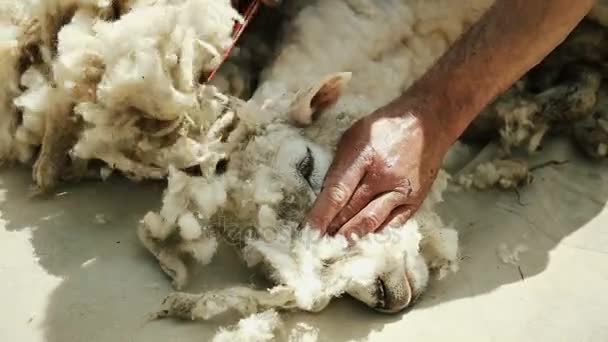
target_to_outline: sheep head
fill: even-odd
[[[288,107],[286,118],[278,117],[285,120],[280,127],[275,128],[277,133],[286,134],[266,146],[276,150],[273,160],[273,169],[280,184],[284,184],[284,188],[305,201],[286,216],[297,223],[302,222],[305,214],[320,191],[324,177],[331,163],[332,153],[335,147],[331,144],[324,144],[323,141],[336,141],[341,133],[334,125],[325,128],[315,127],[318,118],[322,115],[332,115],[330,109],[339,99],[351,79],[351,74],[347,72],[328,74],[318,82],[297,92]],[[386,265],[393,265],[382,270],[372,283],[363,285],[354,283],[346,288],[347,293],[371,307],[383,312],[398,312],[405,308],[419,295],[426,284],[428,274],[426,266],[422,260],[411,256],[410,264],[406,266],[404,262],[387,262]],[[394,257],[387,254],[378,253],[377,258]],[[324,135],[326,139],[314,139],[320,135]],[[278,210],[279,217],[287,213]],[[353,121],[355,117],[350,117],[345,120]],[[354,254],[347,256],[353,258]]]

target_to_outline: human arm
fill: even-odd
[[[325,180],[324,187],[308,215],[307,224],[325,233],[356,234],[361,235],[378,230],[387,224],[404,222],[416,211],[426,196],[436,176],[442,160],[449,147],[462,133],[479,112],[498,95],[539,62],[564,39],[592,7],[594,0],[583,0],[574,2],[566,0],[541,1],[511,0],[497,0],[475,25],[466,33],[411,87],[400,97],[354,124],[344,135],[339,144],[334,161]]]

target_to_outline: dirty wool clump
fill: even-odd
[[[475,167],[474,172],[462,175],[457,178],[457,183],[467,188],[474,188],[482,190],[494,187],[498,187],[504,189],[515,189],[521,186],[529,184],[532,180],[532,176],[526,162],[521,160],[509,159],[498,159],[487,162],[481,163]]]
[[[595,9],[590,18],[584,20],[557,49],[552,52],[549,56],[479,115],[466,131],[463,138],[470,141],[493,141],[501,147],[494,160],[478,166],[474,172],[457,178],[458,183],[464,186],[484,189],[493,184],[502,188],[511,188],[529,183],[531,177],[527,165],[519,160],[511,159],[514,153],[522,152],[532,154],[542,148],[543,139],[548,135],[557,134],[568,135],[586,156],[595,159],[602,159],[608,156],[608,86],[605,81],[608,71],[605,65],[608,55],[608,29],[596,22],[602,18]]]

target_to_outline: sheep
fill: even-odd
[[[194,177],[173,167],[169,174],[169,182],[161,211],[147,213],[138,229],[139,237],[170,277],[178,290],[188,282],[187,259],[193,259],[203,264],[210,262],[209,245],[214,248],[223,236],[229,236],[248,265],[260,267],[276,285],[270,289],[230,288],[197,295],[177,292],[168,296],[155,317],[173,316],[188,319],[210,319],[227,311],[235,311],[244,317],[270,309],[317,311],[324,309],[334,297],[349,294],[372,308],[384,312],[398,312],[414,303],[424,291],[429,279],[429,269],[441,276],[457,269],[457,232],[446,227],[433,210],[447,184],[448,176],[441,172],[430,195],[413,219],[402,225],[388,228],[381,233],[350,241],[343,237],[322,237],[312,229],[299,227],[305,213],[318,193],[339,136],[353,121],[392,99],[409,86],[489,5],[489,1],[472,1],[456,5],[445,2],[439,8],[422,1],[395,1],[374,2],[320,2],[302,9],[285,31],[286,37],[273,62],[262,74],[260,85],[249,102],[233,104],[237,108],[224,114],[221,131],[230,133],[224,139],[231,152],[216,164],[217,173]],[[325,60],[326,49],[337,47],[336,41],[362,42],[348,47],[350,51],[333,52],[338,58]],[[330,27],[336,36],[326,36],[323,49],[314,49],[319,32],[329,31]],[[358,29],[351,24],[362,17],[367,27]],[[368,42],[357,39],[363,29],[371,35]],[[376,81],[388,81],[380,87],[368,87]],[[400,27],[395,34],[388,34],[388,28]],[[401,24],[388,26],[386,20]]]
[[[440,277],[458,268],[458,237],[456,231],[445,226],[433,211],[450,177],[441,171],[431,193],[413,219],[404,224],[393,224],[379,234],[363,237],[322,237],[312,229],[299,226],[321,187],[339,137],[352,122],[401,94],[493,3],[489,0],[448,1],[398,0],[295,1],[284,4],[291,21],[285,25],[274,59],[262,72],[255,90],[245,67],[226,65],[212,84],[200,84],[230,46],[233,22],[243,20],[227,0],[13,0],[0,3],[0,73],[7,82],[0,88],[0,161],[33,163],[33,178],[42,192],[52,189],[60,180],[87,177],[105,178],[115,170],[133,179],[169,179],[161,210],[147,213],[136,230],[143,245],[154,256],[179,291],[189,282],[188,258],[202,264],[209,263],[222,240],[232,242],[247,264],[266,273],[275,285],[269,289],[238,287],[199,294],[170,294],[155,317],[174,316],[189,319],[209,319],[231,309],[244,316],[253,315],[233,332],[224,331],[224,339],[254,337],[238,333],[256,323],[265,326],[264,339],[278,327],[275,310],[322,311],[334,297],[349,294],[379,312],[397,312],[411,306],[424,292],[432,272]],[[491,129],[507,139],[505,149],[527,143],[536,147],[546,132],[559,120],[577,120],[573,135],[593,155],[606,155],[606,125],[603,113],[589,116],[590,107],[598,107],[604,91],[596,68],[584,64],[575,78],[575,92],[555,79],[542,87],[546,92],[530,100],[525,83],[517,86],[494,105],[499,119],[489,119]],[[484,182],[510,187],[521,182],[498,169],[497,176]],[[506,167],[528,182],[526,166],[505,162],[499,164]],[[562,102],[573,116],[562,117],[553,109],[565,93],[572,95]],[[246,96],[253,91],[252,98],[245,102],[230,95]],[[551,68],[539,69],[540,75],[552,75]],[[245,48],[239,58],[249,59]],[[268,49],[258,53],[268,57]]]

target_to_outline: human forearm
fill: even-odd
[[[452,48],[417,82],[400,98],[390,105],[397,111],[401,108],[406,108],[421,116],[432,116],[450,144],[461,135],[464,130],[479,112],[498,95],[504,91],[531,68],[537,64],[564,39],[592,7],[594,1],[590,0],[571,1],[567,0],[542,1],[538,0],[498,0],[478,22],[454,44]]]

